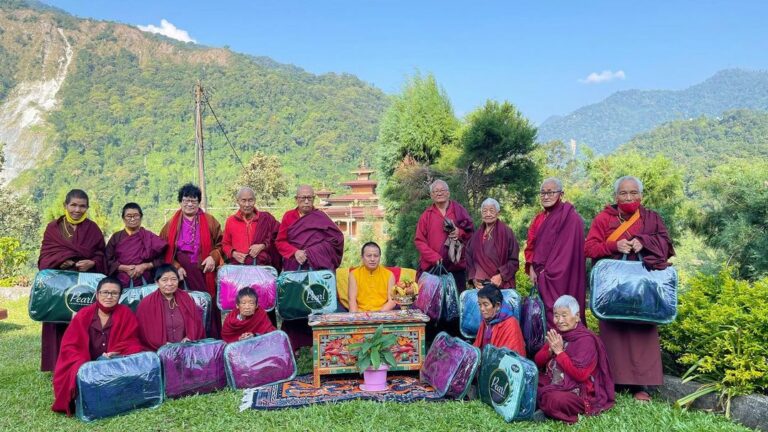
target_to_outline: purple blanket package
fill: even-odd
[[[420,310],[428,316],[434,323],[440,319],[442,307],[442,296],[441,281],[440,277],[424,272],[420,277],[418,282],[419,288],[419,293],[413,305],[415,308]]]
[[[231,343],[227,345],[224,351],[227,379],[230,387],[234,389],[253,388],[276,383],[293,379],[298,371],[292,348],[287,335],[281,331],[277,330],[266,334]]]
[[[239,290],[246,287],[250,287],[257,293],[258,297],[259,306],[268,312],[274,309],[276,302],[276,284],[277,272],[275,268],[267,266],[237,265],[224,265],[217,271],[217,289],[218,291],[217,302],[218,307],[223,311],[229,311],[234,309],[236,304],[236,297]]]
[[[224,349],[226,345],[222,340],[204,339],[193,342],[167,344],[161,347],[157,352],[162,364],[165,381],[165,395],[170,398],[176,398],[196,394],[204,394],[219,390],[227,386],[227,381],[224,363]]]
[[[436,336],[424,361],[420,374],[420,379],[433,387],[441,397],[445,396],[457,399],[463,399],[469,389],[479,365],[480,355],[479,349],[461,339],[452,337],[442,331]]]

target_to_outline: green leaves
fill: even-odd
[[[378,369],[383,361],[392,366],[396,364],[395,359],[390,350],[396,341],[397,336],[392,333],[383,334],[384,325],[379,325],[373,334],[366,337],[365,342],[351,344],[348,348],[351,354],[357,356],[357,365],[358,369],[361,373],[370,367],[374,369]]]

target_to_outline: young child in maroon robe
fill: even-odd
[[[270,321],[266,312],[258,306],[258,297],[255,291],[249,287],[241,289],[238,293],[237,298],[236,310],[231,312],[226,317],[222,329],[222,339],[228,343],[246,339],[250,337],[267,333],[277,330]]]

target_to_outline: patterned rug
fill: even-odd
[[[313,404],[354,400],[363,400],[403,402],[410,402],[418,400],[441,400],[433,388],[427,384],[419,382],[417,377],[394,375],[388,377],[389,390],[381,392],[365,392],[359,388],[362,378],[358,379],[351,378],[323,380],[319,388],[313,387],[313,376],[309,374],[298,377],[291,381],[245,390],[240,409],[242,411],[248,409],[266,410],[301,407]]]

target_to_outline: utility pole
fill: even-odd
[[[203,88],[200,80],[198,80],[195,89],[195,121],[196,125],[195,132],[196,157],[197,161],[198,177],[198,181],[201,192],[201,198],[200,205],[203,209],[207,208],[206,190],[204,168],[204,148],[203,133],[202,118]]]

